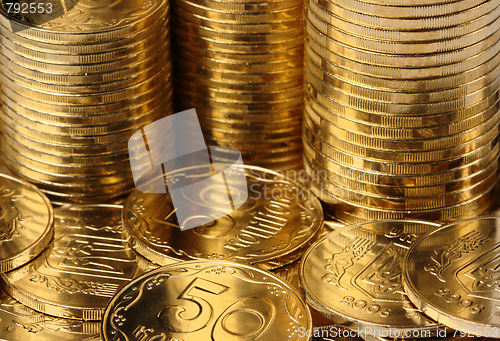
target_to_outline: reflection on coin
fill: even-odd
[[[206,340],[249,340],[274,341],[280,339],[304,341],[311,338],[298,336],[299,330],[311,330],[311,319],[309,311],[305,303],[292,287],[270,273],[250,266],[229,262],[201,261],[191,261],[172,265],[154,270],[132,281],[115,296],[107,307],[103,318],[102,335],[104,341],[119,340],[175,340],[193,341]]]
[[[0,174],[0,272],[6,272],[19,267],[27,263],[40,254],[49,243],[53,236],[53,208],[47,197],[34,186],[23,181],[4,174]]]
[[[500,235],[500,218],[494,217],[484,217],[457,222],[446,226],[431,233],[423,239],[417,242],[410,251],[406,263],[403,282],[406,291],[410,300],[427,315],[439,322],[460,331],[465,331],[471,335],[500,337],[500,302],[498,275]]]
[[[106,305],[116,292],[131,280],[155,266],[136,254],[128,246],[122,234],[121,215],[122,206],[114,205],[91,205],[89,206],[66,206],[54,210],[54,241],[39,257],[21,268],[3,275],[3,279],[6,283],[5,290],[17,300],[37,311],[51,315],[65,318],[80,319],[91,321],[100,320]]]
[[[123,220],[131,243],[136,251],[156,264],[165,265],[178,261],[202,259],[228,260],[251,264],[266,269],[273,269],[291,263],[299,258],[308,246],[317,239],[323,225],[323,214],[320,202],[301,185],[291,181],[276,172],[259,167],[245,166],[246,183],[248,198],[244,204],[229,214],[212,222],[184,231],[180,230],[170,194],[159,194],[143,193],[138,190],[133,190],[124,207]],[[210,166],[185,168],[167,175],[167,181],[177,181],[202,179],[211,170]],[[214,201],[227,199],[226,191],[221,192],[220,188],[208,188],[197,197],[188,199],[200,207],[211,207]],[[233,200],[238,193],[231,190]],[[193,214],[192,219],[202,218]]]
[[[99,335],[101,327],[101,322],[90,322],[73,320],[53,317],[39,313],[23,305],[6,294],[0,288],[0,341],[100,341]]]
[[[403,260],[409,247],[417,241],[420,236],[439,227],[439,224],[421,221],[391,221],[387,220],[356,225],[330,234],[313,245],[303,257],[299,274],[301,285],[306,294],[307,302],[322,315],[338,324],[351,328],[358,328],[366,334],[380,335],[376,333],[391,331],[393,335],[416,331],[427,330],[434,331],[440,326],[426,317],[412,305],[406,296],[402,286],[402,272]]]

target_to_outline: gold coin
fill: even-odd
[[[350,22],[345,14],[339,16],[333,15],[317,3],[317,0],[308,0],[306,6],[312,12],[322,21],[338,29],[353,35],[364,37],[376,40],[393,41],[398,44],[406,42],[413,43],[427,41],[439,41],[461,37],[481,29],[498,19],[500,16],[500,6],[496,6],[493,10],[478,18],[475,18],[464,25],[457,25],[457,27],[452,27],[442,28],[438,30],[415,30],[387,28],[382,27],[361,25],[356,22]],[[491,5],[494,2],[490,1]]]
[[[145,60],[151,56],[151,53],[147,53],[143,51],[119,60],[115,60],[96,64],[63,64],[49,63],[36,60],[23,56],[12,51],[5,46],[0,45],[0,52],[8,59],[14,63],[24,67],[44,72],[59,74],[83,74],[88,73],[93,74],[114,71],[133,66],[140,62]],[[169,43],[161,42],[157,49],[155,49],[155,53],[168,53]]]
[[[183,93],[192,93],[204,99],[213,99],[217,101],[223,101],[229,104],[236,103],[240,105],[246,105],[244,104],[253,105],[263,103],[267,103],[271,104],[276,103],[283,102],[287,100],[299,98],[300,97],[303,101],[303,86],[264,93],[260,92],[250,92],[240,93],[225,91],[214,88],[208,88],[204,86],[201,86],[194,81],[179,80],[175,82],[176,87],[180,88]]]
[[[128,108],[124,104],[124,109],[120,110],[105,112],[100,112],[94,108],[94,113],[83,115],[76,112],[62,112],[40,111],[37,109],[31,109],[24,106],[25,102],[21,102],[22,105],[9,97],[4,93],[2,97],[3,107],[7,107],[6,111],[10,110],[28,119],[41,122],[64,124],[70,124],[77,125],[82,127],[87,126],[104,126],[110,124],[118,124],[131,117],[140,116],[152,111],[162,104],[166,108],[164,112],[169,112],[170,101],[172,96],[170,91],[164,91],[159,93],[154,97],[149,100],[137,103],[136,105]],[[17,99],[23,98],[14,94]]]
[[[82,43],[70,44],[67,42],[63,43],[54,41],[50,42],[43,41],[36,39],[27,38],[17,33],[11,32],[9,26],[6,27],[0,24],[0,34],[21,45],[32,48],[50,51],[58,51],[63,53],[76,54],[84,54],[101,53],[107,51],[122,49],[128,46],[134,45],[156,33],[159,27],[165,25],[169,25],[169,16],[166,15],[168,8],[163,9],[164,14],[155,22],[149,26],[137,32],[116,40],[109,41],[98,43]]]
[[[455,168],[464,166],[479,160],[487,156],[492,151],[499,151],[498,143],[488,144],[469,153],[450,160],[442,162],[422,163],[419,164],[413,163],[378,162],[348,154],[334,149],[329,149],[323,150],[310,143],[305,135],[304,142],[304,150],[310,155],[314,156],[314,154],[319,152],[322,156],[335,161],[340,164],[353,169],[397,175],[428,175],[445,172]]]
[[[305,107],[312,120],[319,121],[328,121],[335,125],[343,127],[352,131],[358,131],[370,136],[379,137],[387,136],[396,139],[403,139],[410,140],[453,135],[467,131],[472,130],[488,121],[498,114],[498,105],[500,99],[493,105],[476,115],[457,122],[450,122],[446,125],[426,125],[433,123],[433,119],[425,120],[434,116],[426,117],[402,117],[398,115],[388,116],[367,113],[361,116],[362,112],[356,112],[351,115],[352,110],[339,104],[334,107],[327,107],[322,103],[306,96]],[[445,122],[446,115],[436,115]],[[367,118],[373,118],[373,121],[364,120]],[[435,123],[442,123],[436,119]],[[397,126],[398,121],[401,124]],[[401,117],[399,121],[397,117]]]
[[[386,192],[392,193],[392,196],[386,196],[385,193],[372,193],[367,191],[365,186],[348,187],[333,183],[320,176],[316,182],[323,190],[345,202],[357,204],[378,209],[388,209],[396,211],[400,210],[404,211],[435,210],[457,205],[461,203],[481,196],[488,190],[493,187],[498,178],[498,168],[494,168],[484,179],[466,188],[462,188],[458,191],[427,197],[426,195],[418,196],[422,193],[415,190],[415,198],[409,195],[405,196],[397,196],[394,192],[386,188]]]
[[[387,6],[387,4],[379,4],[369,3],[359,0],[328,0],[331,2],[343,8],[370,15],[374,15],[382,17],[395,18],[411,18],[434,17],[442,16],[468,10],[489,1],[487,0],[474,0],[470,1],[464,0],[455,1],[451,3],[432,5],[425,8],[425,12],[420,6],[411,5],[405,6]]]
[[[485,217],[453,223],[431,233],[413,245],[406,260],[403,280],[403,284],[409,298],[416,306],[425,311],[428,316],[447,326],[472,335],[498,337],[500,325],[500,317],[496,303],[499,299],[497,292],[498,284],[495,276],[498,247],[497,227],[500,222],[499,218],[493,217]]]
[[[164,86],[164,82],[170,72],[169,67],[164,68],[151,77],[137,84],[124,89],[107,92],[87,94],[79,96],[76,94],[65,94],[45,92],[24,86],[15,82],[4,75],[0,73],[2,84],[2,88],[8,87],[19,94],[43,102],[64,106],[105,105],[127,100],[134,95],[143,93],[158,86]]]
[[[258,13],[248,13],[245,11],[237,13],[217,10],[198,5],[198,3],[185,0],[175,2],[175,6],[184,10],[192,14],[210,18],[221,22],[234,23],[259,24],[273,22],[277,22],[289,20],[293,18],[301,17],[303,3],[291,3],[289,7],[277,10],[265,11]]]
[[[317,53],[327,60],[356,72],[372,75],[378,75],[390,78],[412,79],[438,77],[456,74],[473,68],[489,60],[497,54],[500,36],[498,32],[483,41],[453,52],[432,54],[422,56],[398,55],[363,51],[359,49],[327,39],[325,36],[308,26],[305,33],[306,40]]]
[[[119,39],[142,30],[158,20],[164,13],[164,9],[168,7],[168,1],[153,1],[144,3],[124,0],[114,1],[109,0],[96,4],[89,0],[82,0],[67,12],[63,4],[51,3],[54,10],[41,13],[27,13],[27,15],[19,16],[13,11],[9,13],[6,4],[1,7],[0,23],[7,28],[14,28],[14,32],[24,37],[47,42],[66,43],[96,43]]]
[[[389,17],[377,16],[372,13],[362,13],[358,11],[342,7],[335,1],[327,0],[315,0],[321,7],[336,16],[342,17],[346,20],[366,26],[377,27],[399,30],[439,30],[445,28],[456,28],[459,32],[468,31],[467,26],[476,19],[485,15],[496,8],[499,5],[493,1],[487,1],[465,10],[452,13],[433,16],[431,21],[425,16],[409,18]],[[403,5],[401,2],[395,7]]]
[[[291,39],[275,43],[267,44],[235,44],[230,41],[217,41],[207,37],[203,37],[189,32],[177,27],[175,33],[175,41],[183,41],[187,44],[192,44],[200,47],[200,48],[217,50],[222,52],[229,53],[252,54],[273,53],[289,49],[293,49],[300,46],[303,46],[302,39],[298,39],[295,37]],[[302,12],[297,10],[297,13],[291,13],[294,15],[298,15]]]
[[[340,205],[341,198],[333,197],[326,193],[322,193],[321,200],[334,203],[334,206],[330,208],[330,212],[334,217],[343,222],[349,224],[358,224],[377,220],[392,219],[429,219],[435,221],[447,222],[471,218],[479,216],[488,209],[496,195],[495,186],[492,186],[481,195],[465,202],[455,205],[436,210],[398,211],[386,209],[378,209],[350,203],[346,205],[343,201]],[[322,189],[313,184],[317,191],[322,191]]]
[[[304,131],[304,135],[310,142],[316,146],[327,155],[342,151],[351,155],[365,158],[370,160],[406,163],[426,163],[443,161],[456,158],[474,151],[483,146],[488,145],[492,147],[498,143],[495,137],[497,134],[498,126],[494,127],[479,137],[464,144],[440,150],[427,151],[417,152],[417,151],[379,150],[377,145],[370,148],[361,146],[346,142],[336,138],[332,135],[328,135],[325,142],[321,137],[316,136],[306,125]]]
[[[94,206],[77,206],[63,207],[55,209],[54,230],[54,241],[38,258],[21,268],[3,275],[3,279],[6,283],[5,290],[17,300],[35,310],[55,316],[90,321],[100,320],[106,304],[121,288],[134,278],[155,267],[144,259],[136,254],[128,247],[122,234],[121,215],[122,206],[110,205],[98,205]]]
[[[476,173],[481,171],[486,167],[494,162],[499,157],[499,148],[497,148],[485,156],[485,157],[469,164],[464,165],[460,167],[450,169],[444,172],[425,175],[395,175],[377,172],[357,170],[340,164],[317,153],[311,156],[308,150],[304,154],[304,160],[314,172],[312,180],[319,174],[323,174],[327,177],[342,177],[351,181],[355,181],[360,184],[377,184],[383,186],[403,186],[410,191],[415,187],[426,187],[447,184],[457,183],[467,178],[473,177]]]
[[[331,41],[337,41],[343,44],[367,51],[371,51],[399,55],[424,54],[430,54],[448,52],[461,49],[470,46],[471,42],[476,42],[484,40],[488,38],[496,32],[500,21],[500,17],[497,17],[495,21],[490,23],[474,32],[466,35],[450,39],[433,40],[424,42],[422,41],[400,42],[372,39],[355,35],[350,32],[346,32],[321,20],[313,11],[306,7],[304,15],[306,19],[306,31],[316,30],[316,35]],[[483,45],[483,49],[489,47]]]
[[[163,82],[158,81],[158,84],[151,88],[141,93],[136,93],[134,97],[125,98],[123,101],[98,105],[85,105],[79,106],[73,105],[55,104],[43,102],[25,96],[16,92],[9,87],[3,86],[0,93],[3,97],[7,97],[16,103],[21,103],[24,107],[38,111],[57,113],[63,115],[77,115],[81,114],[90,115],[99,115],[112,113],[116,111],[123,111],[127,109],[136,107],[143,103],[153,99],[160,95],[162,91],[164,92],[168,90],[167,85]],[[41,93],[39,97],[44,97]]]
[[[189,60],[189,63],[197,64],[201,65],[207,69],[207,71],[213,70],[218,71],[223,71],[231,73],[235,73],[242,72],[252,74],[256,74],[282,71],[295,68],[303,65],[303,59],[296,56],[291,56],[290,59],[276,60],[271,60],[261,63],[242,63],[242,61],[228,61],[197,54],[197,53],[189,51],[180,47],[173,58],[178,60],[182,66],[182,61]],[[184,67],[189,71],[189,64]]]
[[[197,7],[229,13],[233,12],[236,14],[251,16],[260,14],[288,9],[302,4],[301,2],[296,0],[290,1],[276,1],[264,2],[264,3],[255,1],[253,2],[248,1],[242,2],[233,2],[213,0],[198,0],[194,3],[185,0],[181,0],[180,2],[188,3],[193,5],[196,4]]]
[[[0,174],[0,272],[3,273],[21,267],[39,255],[52,239],[53,235],[53,209],[51,204],[47,197],[37,188],[30,184],[5,174]]]
[[[134,45],[122,48],[122,49],[104,52],[98,52],[90,54],[70,54],[52,50],[41,50],[20,44],[13,41],[0,34],[0,40],[2,48],[6,48],[11,52],[26,58],[45,63],[60,65],[85,64],[89,65],[105,63],[127,58],[133,56],[138,56],[140,53],[145,54],[158,49],[167,39],[170,30],[158,29],[145,40],[139,41]]]
[[[500,62],[500,52],[485,61],[476,57],[476,62],[472,69],[467,69],[459,73],[443,74],[433,78],[423,78],[418,75],[418,83],[414,79],[400,78],[402,79],[376,76],[376,74],[380,74],[384,73],[387,75],[395,74],[394,69],[403,72],[404,68],[400,65],[396,67],[379,66],[371,64],[369,65],[361,61],[349,60],[333,53],[320,53],[325,50],[320,47],[312,48],[313,43],[311,39],[305,40],[305,48],[307,61],[316,65],[330,74],[353,83],[363,84],[374,88],[393,89],[401,91],[421,91],[419,92],[453,88],[474,81],[483,76],[497,69]],[[350,69],[355,65],[359,66],[358,70]],[[409,72],[415,74],[415,69],[408,69]],[[338,60],[343,65],[338,65],[334,60]],[[429,72],[425,68],[421,72]],[[459,66],[464,63],[453,66]]]
[[[454,192],[464,190],[481,182],[486,179],[498,170],[498,162],[492,160],[485,168],[466,178],[460,179],[459,181],[443,183],[434,186],[418,187],[399,186],[387,185],[380,185],[377,183],[372,183],[362,182],[357,179],[353,179],[341,176],[340,174],[332,172],[328,169],[323,168],[316,163],[309,162],[309,166],[314,172],[315,181],[326,181],[342,187],[354,189],[356,192],[363,193],[370,195],[392,197],[417,198],[438,196],[450,194]]]
[[[489,86],[497,86],[496,80],[500,74],[500,63],[497,63],[491,72],[477,76],[474,80],[465,84],[458,85],[454,85],[450,88],[430,91],[421,88],[419,92],[413,91],[408,91],[402,88],[395,89],[379,88],[363,85],[356,81],[352,82],[337,76],[337,74],[328,72],[323,65],[329,63],[323,63],[319,67],[307,57],[306,64],[306,68],[319,79],[337,89],[351,93],[363,98],[372,99],[378,99],[382,101],[401,103],[428,103],[432,104],[435,102],[448,101],[464,97],[487,88]],[[439,83],[439,80],[434,79],[434,83]],[[426,86],[422,83],[422,87]]]
[[[381,113],[373,112],[370,107],[365,107],[360,109],[352,108],[337,101],[316,90],[310,86],[305,86],[306,101],[310,104],[318,103],[334,112],[338,115],[343,117],[380,125],[384,126],[408,128],[416,128],[441,125],[448,122],[452,133],[460,130],[474,124],[473,121],[482,122],[497,113],[497,107],[500,100],[495,96],[489,97],[471,106],[458,108],[456,110],[446,113],[429,115],[425,116],[421,115],[403,115],[396,113]]]
[[[287,20],[279,21],[274,21],[257,25],[253,24],[248,24],[244,22],[238,23],[234,23],[222,22],[209,17],[194,14],[174,4],[172,5],[173,21],[173,25],[177,26],[179,19],[201,27],[211,28],[222,32],[235,33],[245,33],[249,34],[256,33],[264,34],[273,31],[277,31],[300,27],[302,23],[301,18],[296,18],[292,17]]]
[[[306,336],[298,336],[299,330],[309,330],[311,326],[311,316],[308,308],[300,296],[291,286],[272,274],[254,267],[230,262],[204,261],[191,261],[171,265],[150,272],[134,280],[117,294],[109,304],[103,317],[102,338],[106,341],[120,337],[141,339],[147,337],[182,339],[187,341],[213,338],[219,340],[237,337],[241,339],[266,341],[275,340],[280,337],[300,341],[311,340]],[[185,311],[191,315],[176,314],[175,311]],[[191,305],[185,304],[186,299],[196,304]]]
[[[247,133],[258,131],[287,131],[301,126],[301,122],[300,117],[294,117],[290,119],[278,120],[270,120],[262,122],[245,122],[241,120],[231,120],[227,119],[223,120],[208,116],[199,116],[200,123],[205,127],[219,128],[227,131],[236,130]]]
[[[435,331],[440,325],[428,318],[412,305],[404,293],[402,281],[403,262],[409,248],[425,234],[438,228],[440,224],[422,221],[395,221],[391,220],[361,224],[332,233],[315,243],[307,252],[301,261],[299,275],[301,284],[306,294],[306,301],[322,315],[340,325],[355,329],[359,328],[367,334],[371,334],[397,330],[401,334],[421,330]]]
[[[442,114],[470,106],[476,105],[482,101],[491,101],[496,102],[495,94],[498,90],[498,85],[500,84],[499,77],[494,82],[471,94],[454,99],[433,103],[413,103],[407,102],[395,103],[386,98],[376,99],[377,93],[367,89],[366,94],[362,97],[350,92],[345,92],[341,89],[336,88],[318,78],[310,71],[306,68],[305,77],[305,84],[306,88],[312,88],[315,92],[320,92],[344,105],[357,109],[378,113],[382,113],[419,116],[420,115],[427,115]]]
[[[24,341],[32,339],[34,337],[40,341],[100,341],[99,335],[101,327],[100,322],[84,321],[78,321],[67,319],[54,317],[39,313],[29,308],[15,300],[6,294],[0,288],[0,340],[5,341]]]
[[[157,264],[164,265],[177,261],[193,259],[212,259],[237,261],[254,265],[266,269],[277,268],[297,260],[305,250],[318,237],[323,224],[322,210],[317,198],[303,195],[304,187],[300,184],[289,181],[278,173],[258,167],[246,166],[244,170],[248,181],[249,196],[245,203],[233,212],[209,224],[201,225],[193,229],[181,231],[169,193],[163,194],[149,194],[134,190],[124,206],[124,221],[131,243],[136,251]],[[189,173],[190,179],[195,179],[208,170],[206,166],[186,168],[183,172],[167,174],[167,178],[182,177]],[[221,196],[207,193],[200,193],[200,197],[189,199],[200,205],[210,205],[206,201],[209,195],[211,202]],[[231,190],[232,197],[239,195]]]
[[[367,134],[339,125],[332,123],[327,120],[319,119],[318,115],[306,104],[304,123],[314,134],[319,136],[322,140],[331,140],[330,135],[356,145],[368,148],[375,148],[383,150],[390,150],[396,152],[423,152],[442,149],[452,148],[469,142],[481,136],[486,134],[497,126],[500,121],[500,110],[496,112],[492,119],[474,128],[467,131],[454,134],[449,134],[443,137],[437,136],[432,136],[432,138],[412,139],[405,138],[399,139],[395,134],[391,134],[392,130],[387,131],[381,127],[378,129],[373,129],[379,134]]]

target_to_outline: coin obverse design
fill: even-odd
[[[2,275],[6,292],[21,303],[37,311],[58,317],[91,321],[100,321],[106,304],[128,282],[147,271],[157,267],[132,251],[124,239],[120,217],[122,205],[83,205],[79,206],[62,207],[55,209],[54,228],[54,241],[34,260],[22,267]]]
[[[247,184],[233,183],[234,188],[248,187],[248,198],[244,204],[229,214],[212,222],[181,232],[169,192],[161,194],[143,193],[137,190],[132,192],[124,206],[123,219],[129,241],[137,252],[156,264],[165,265],[180,261],[208,259],[233,261],[255,265],[266,270],[275,269],[298,260],[305,250],[318,238],[323,226],[323,214],[319,200],[301,185],[291,181],[276,172],[259,167],[247,166],[236,171],[245,171]],[[227,200],[227,193],[216,187],[206,189],[194,197],[187,197],[195,206],[210,207],[219,200]],[[202,179],[211,169],[206,165],[186,168],[166,175],[168,182]],[[230,195],[234,198],[241,194],[233,191]],[[191,219],[199,218],[195,213]]]
[[[307,336],[299,336],[299,330],[308,330],[312,329],[310,313],[305,303],[290,285],[266,271],[246,265],[230,262],[202,261],[188,261],[156,269],[132,281],[115,296],[107,307],[103,318],[102,337],[104,341],[147,340],[181,340],[185,341],[212,340],[248,340],[271,341],[282,339],[297,341],[310,340]]]
[[[47,197],[34,186],[18,179],[9,176],[4,174],[0,174],[0,273],[10,271],[27,263],[40,254],[49,243],[53,236],[53,208]]]
[[[410,300],[427,315],[439,322],[447,326],[468,334],[486,337],[500,337],[500,283],[498,278],[500,259],[500,235],[498,227],[500,223],[500,217],[484,217],[452,223],[433,232],[415,244],[409,253],[404,274],[403,284]]]
[[[305,292],[307,302],[324,317],[340,325],[355,329],[360,328],[364,333],[374,335],[389,335],[396,337],[417,331],[428,330],[435,334],[440,326],[416,309],[407,298],[402,285],[403,260],[410,247],[424,234],[438,228],[440,224],[421,221],[406,221],[388,220],[361,224],[350,227],[331,233],[312,246],[302,258],[299,274],[301,285]]]

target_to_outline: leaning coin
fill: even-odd
[[[359,330],[366,334],[376,335],[389,330],[401,333],[423,330],[436,330],[440,325],[426,317],[409,302],[402,287],[402,269],[404,256],[411,245],[415,243],[421,235],[438,228],[439,224],[421,221],[385,220],[356,225],[330,234],[319,241],[311,247],[302,259],[299,273],[301,285],[306,293],[307,302],[323,316],[340,325]]]
[[[457,222],[446,226],[431,233],[414,245],[407,256],[404,273],[403,284],[410,300],[427,315],[441,323],[457,330],[473,335],[498,337],[500,326],[500,302],[498,274],[500,232],[500,217],[484,217]]]
[[[311,316],[305,303],[291,286],[268,272],[246,265],[229,262],[201,261],[191,261],[172,265],[154,270],[132,281],[115,296],[107,307],[103,318],[102,337],[104,341],[119,340],[182,340],[186,341],[201,340],[245,340],[274,341],[280,338],[300,341],[311,340],[306,336],[299,336],[300,331],[311,330]]]
[[[100,341],[100,333],[101,323],[94,321],[78,321],[54,317],[36,312],[15,300],[6,294],[0,288],[0,341]]]
[[[293,182],[277,172],[258,167],[245,166],[244,171],[247,183],[242,185],[247,191],[247,200],[232,212],[210,223],[183,231],[180,229],[170,193],[160,194],[143,193],[136,189],[131,194],[124,207],[123,220],[129,237],[129,241],[137,252],[156,264],[165,265],[178,261],[184,261],[194,259],[209,259],[228,260],[251,264],[266,269],[274,269],[296,261],[303,253],[318,237],[323,225],[323,214],[321,206],[317,198],[309,194],[303,185]],[[212,207],[215,200],[227,200],[227,194],[218,188],[209,188],[195,197],[189,196],[188,200],[199,207]],[[180,181],[202,179],[206,172],[211,172],[210,166],[184,168],[166,176],[172,180]],[[232,199],[245,195],[239,192],[239,183],[231,191]],[[199,215],[194,215],[189,219],[199,219]]]
[[[7,272],[24,265],[40,254],[49,243],[53,236],[53,209],[51,204],[47,197],[36,187],[21,180],[4,174],[0,174],[0,272]]]
[[[38,258],[18,269],[3,275],[6,291],[17,300],[29,307],[40,312],[59,317],[91,321],[100,320],[106,305],[116,292],[134,278],[155,267],[146,260],[136,254],[128,246],[122,234],[121,215],[122,205],[90,205],[88,206],[71,206],[61,207],[54,210],[54,241]]]

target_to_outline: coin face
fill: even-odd
[[[391,221],[387,220],[356,225],[330,234],[313,245],[303,257],[299,273],[301,285],[306,293],[307,302],[322,315],[337,324],[360,330],[365,334],[378,335],[391,330],[392,334],[396,331],[401,335],[421,330],[435,330],[439,325],[425,316],[409,302],[402,286],[402,274],[403,260],[408,250],[422,235],[439,227],[439,224],[421,221]]]
[[[165,265],[173,262],[200,259],[228,260],[252,264],[267,269],[277,268],[297,260],[305,250],[318,236],[322,229],[323,222],[322,211],[319,201],[313,195],[307,195],[306,189],[301,185],[288,180],[279,173],[257,167],[248,166],[244,168],[247,182],[248,198],[244,204],[229,214],[212,222],[184,231],[180,230],[170,193],[160,194],[143,193],[135,189],[125,204],[123,216],[130,242],[136,251],[156,264]],[[227,199],[227,194],[219,189],[208,189],[196,197],[188,198],[193,204],[208,208],[214,201]],[[183,169],[169,175],[167,181],[183,181],[190,178],[194,181],[212,170],[208,166]],[[201,219],[194,212],[191,219]],[[232,193],[233,198],[239,193]]]
[[[19,267],[27,263],[40,254],[49,243],[53,236],[53,208],[47,197],[34,186],[27,183],[4,174],[0,174],[0,272],[6,272]]]
[[[79,321],[54,317],[39,313],[29,308],[15,300],[0,290],[0,340],[5,341],[30,341],[34,340],[45,341],[100,341],[99,335],[101,326],[100,322]]]
[[[230,340],[228,339],[274,341],[280,338],[299,341],[311,339],[306,336],[298,336],[300,330],[311,330],[311,319],[309,311],[301,297],[287,284],[270,273],[250,266],[229,262],[203,261],[191,261],[160,268],[134,280],[116,295],[107,307],[103,318],[102,337],[104,341],[119,340],[191,340]]]
[[[498,337],[500,332],[499,285],[497,274],[498,268],[500,234],[497,231],[500,224],[500,218],[494,217],[484,217],[454,223],[435,231],[416,243],[410,251],[406,264],[403,283],[410,299],[414,304],[432,318],[450,327],[473,335]]]
[[[35,310],[58,317],[89,320],[99,320],[106,305],[116,292],[129,281],[155,266],[133,252],[122,235],[121,214],[121,205],[92,205],[90,206],[68,206],[55,209],[54,230],[54,240],[46,250],[37,258],[21,268],[3,275],[3,279],[6,283],[5,290],[12,296]]]

